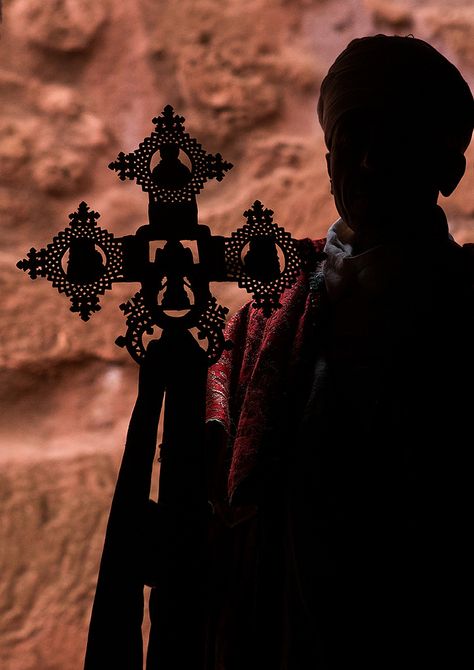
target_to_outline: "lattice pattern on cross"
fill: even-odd
[[[149,223],[131,235],[119,238],[96,225],[100,215],[83,202],[69,215],[70,223],[42,250],[31,249],[17,265],[33,279],[44,277],[71,300],[71,310],[85,320],[100,309],[99,298],[117,282],[136,282],[141,284],[140,290],[121,307],[126,317],[127,332],[115,340],[139,363],[147,355],[143,337],[153,334],[155,329],[197,329],[199,338],[207,340],[208,363],[216,362],[225,347],[230,347],[223,334],[227,309],[218,305],[209,288],[210,281],[233,281],[253,295],[253,304],[267,315],[279,307],[280,294],[295,281],[301,266],[296,244],[289,233],[273,222],[273,212],[257,201],[244,213],[247,223],[227,237],[212,236],[208,228],[197,223],[196,196],[210,179],[221,180],[233,166],[219,154],[209,154],[185,130],[183,117],[176,114],[171,106],[167,104],[160,116],[154,118],[155,129],[133,152],[121,153],[108,167],[116,172],[121,180],[134,180],[149,197]],[[199,259],[194,262],[190,251],[183,242],[196,241]],[[154,259],[150,259],[150,242],[164,242]],[[181,151],[186,155],[191,165],[191,170],[180,160]],[[158,153],[160,162],[152,169],[152,158]]]

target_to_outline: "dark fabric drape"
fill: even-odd
[[[421,274],[428,281],[420,296],[406,266],[376,307],[378,327],[362,352],[358,343],[347,337],[341,363],[341,343],[334,335],[334,307],[327,304],[316,265],[282,298],[283,310],[264,322],[246,306],[230,324],[228,334],[237,345],[211,372],[207,415],[222,425],[230,503],[222,503],[223,545],[220,559],[222,583],[241,587],[220,601],[220,627],[216,645],[222,652],[215,667],[222,670],[244,667],[274,670],[342,669],[358,664],[367,668],[420,668],[440,662],[445,667],[458,667],[470,648],[465,605],[472,597],[470,528],[472,509],[472,426],[471,419],[473,364],[473,264],[470,244],[462,248],[447,238],[422,251]],[[241,512],[254,504],[251,518]],[[240,666],[232,660],[236,648]],[[304,333],[299,347],[297,333]],[[247,576],[236,583],[235,575]]]

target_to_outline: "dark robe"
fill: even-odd
[[[253,668],[260,670],[344,669],[357,665],[367,668],[459,667],[469,650],[468,619],[464,611],[472,599],[470,532],[472,508],[472,352],[473,340],[472,246],[460,247],[449,237],[442,216],[432,237],[401,242],[399,248],[379,248],[353,258],[327,243],[328,259],[323,266],[308,262],[297,285],[284,294],[281,310],[266,320],[247,305],[230,324],[228,335],[236,344],[211,371],[208,416],[225,427],[229,440],[220,472],[228,475],[228,499],[216,485],[216,569],[220,582],[213,600],[215,665],[218,670]]]

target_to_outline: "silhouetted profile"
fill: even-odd
[[[473,96],[457,68],[431,46],[416,38],[378,35],[352,41],[336,60],[322,83],[318,111],[328,150],[327,166],[339,218],[329,229],[326,240],[300,242],[308,264],[298,283],[281,297],[282,308],[267,319],[247,305],[229,323],[226,334],[235,344],[212,369],[208,393],[208,418],[215,457],[212,495],[214,514],[216,584],[213,596],[214,667],[220,670],[333,670],[398,668],[461,667],[472,654],[466,605],[472,601],[472,551],[470,537],[472,502],[473,262],[472,245],[459,246],[450,235],[445,214],[437,202],[440,193],[449,197],[463,176],[474,119]],[[327,253],[324,262],[311,261],[315,250]]]

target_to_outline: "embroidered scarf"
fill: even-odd
[[[314,354],[314,340],[312,333],[324,300],[324,285],[320,264],[324,256],[325,239],[313,241],[305,239],[298,242],[303,260],[303,269],[296,283],[282,295],[280,308],[267,318],[249,302],[231,319],[226,329],[226,337],[233,342],[232,350],[224,352],[220,360],[209,370],[206,420],[219,422],[224,428],[230,442],[230,454],[228,476],[228,496],[232,503],[241,485],[257,470],[266,439],[277,431],[282,423],[282,414],[288,415],[290,399],[294,404],[300,396],[305,402],[304,393],[311,380],[312,366],[308,364]]]

